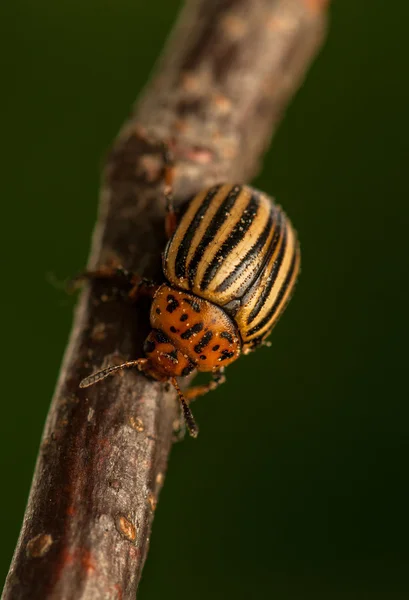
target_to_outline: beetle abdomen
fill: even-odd
[[[287,301],[296,278],[299,265],[299,253],[295,232],[282,210],[265,194],[248,186],[226,184],[213,187],[198,194],[189,204],[165,250],[163,265],[165,276],[176,287],[190,291],[194,294],[225,308],[236,319],[246,349],[258,343],[268,335]]]

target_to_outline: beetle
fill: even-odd
[[[162,256],[162,264],[165,283],[157,285],[121,268],[116,269],[104,268],[82,274],[87,278],[121,278],[130,285],[129,297],[135,301],[142,293],[151,296],[150,323],[152,329],[144,343],[144,357],[106,368],[85,378],[79,385],[83,388],[90,386],[114,373],[130,367],[136,367],[148,376],[160,381],[169,381],[177,391],[185,421],[190,435],[197,437],[198,429],[189,406],[190,400],[212,390],[225,381],[224,369],[241,355],[249,353],[265,342],[292,295],[300,264],[300,251],[296,233],[282,209],[266,194],[247,185],[218,184],[200,192],[189,201],[183,214],[178,219],[173,207],[173,186],[175,166],[169,149],[166,145],[163,150],[164,166],[164,194],[167,209],[165,223],[168,241]],[[213,379],[206,385],[195,386],[182,393],[176,378],[189,376],[194,370],[211,373]]]

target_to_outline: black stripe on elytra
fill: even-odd
[[[281,228],[280,226],[280,234],[279,239],[273,241],[269,250],[269,260],[273,255],[280,240],[281,244],[278,255],[274,261],[267,279],[266,283],[259,296],[253,309],[247,319],[247,324],[249,324],[256,318],[266,301],[270,293],[279,271],[280,270],[287,246],[287,227],[284,221]],[[263,271],[269,267],[267,262]],[[257,285],[258,281],[254,283]],[[262,277],[263,273],[259,276]]]
[[[177,278],[185,278],[186,262],[189,251],[194,235],[209,207],[212,201],[220,189],[221,185],[217,185],[210,188],[191,221],[182,240],[179,245],[175,261],[175,273]],[[168,248],[171,246],[168,243]]]
[[[234,249],[241,241],[251,226],[256,216],[260,202],[259,195],[256,191],[251,197],[239,220],[233,228],[228,236],[219,249],[211,262],[208,266],[205,272],[199,287],[202,290],[206,290],[219,269],[221,268],[223,262]]]
[[[242,186],[236,185],[231,188],[219,208],[216,212],[197,247],[195,252],[187,268],[187,272],[190,288],[192,288],[197,269],[207,247],[215,238],[219,230],[228,217],[234,205],[242,190]]]
[[[281,246],[277,257],[272,266],[271,271],[268,277],[267,283],[259,296],[257,301],[247,320],[247,325],[254,321],[257,316],[261,310],[268,298],[272,288],[276,280],[282,265],[283,260],[286,252],[287,244],[287,227],[285,227],[283,235],[282,240]]]
[[[213,333],[211,331],[207,331],[203,336],[199,342],[194,346],[194,350],[197,354],[201,354],[202,350],[208,345],[213,337]]]
[[[294,274],[297,256],[297,250],[295,250],[293,256],[288,272],[280,290],[274,303],[272,307],[265,317],[254,327],[249,331],[247,332],[247,336],[251,336],[252,334],[256,333],[262,329],[270,320],[272,320],[288,288],[290,282]]]
[[[199,322],[194,325],[181,334],[181,338],[185,340],[190,339],[193,335],[198,333],[203,330],[204,324],[203,326],[203,322]]]
[[[273,209],[271,209],[267,222],[262,232],[256,241],[230,275],[217,287],[216,292],[224,292],[233,285],[236,280],[240,278],[244,271],[247,269],[250,262],[257,257],[264,247],[273,227]],[[237,292],[238,297],[242,293],[244,293],[252,283],[254,279],[250,283],[246,280],[242,285],[243,289],[241,287]],[[254,274],[254,278],[258,278],[257,277],[264,264],[264,259]],[[276,211],[274,211],[274,218],[276,215]]]

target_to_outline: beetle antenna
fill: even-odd
[[[187,402],[183,395],[181,390],[175,378],[171,378],[170,380],[172,384],[175,388],[178,394],[179,399],[182,409],[185,421],[190,435],[195,438],[198,436],[199,430],[194,418],[192,411],[189,407]]]
[[[127,368],[137,367],[141,371],[148,360],[143,358],[135,360],[131,361],[128,361],[119,365],[111,366],[92,374],[81,381],[79,385],[80,388],[87,388],[104,379],[110,375],[120,370]]]

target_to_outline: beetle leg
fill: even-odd
[[[158,286],[149,280],[144,278],[121,267],[101,267],[101,269],[86,271],[78,275],[70,282],[69,289],[74,291],[84,280],[109,280],[118,286],[128,288],[127,295],[131,301],[136,301],[139,297],[144,296],[152,297],[157,290]]]
[[[162,149],[164,164],[164,193],[166,209],[165,228],[166,235],[168,239],[172,236],[177,226],[177,218],[174,207],[173,188],[175,173],[175,165],[173,156],[169,147],[167,144],[163,144]]]
[[[103,279],[111,280],[123,285],[134,285],[140,278],[136,275],[126,270],[120,266],[116,267],[107,266],[103,266],[95,270],[85,270],[71,280],[75,287],[76,283],[80,284],[86,280],[105,280]]]
[[[170,382],[175,388],[177,392],[179,399],[184,419],[184,422],[188,429],[190,435],[195,438],[197,437],[199,431],[191,410],[189,407],[188,402],[186,396],[182,392],[175,377],[170,378]]]
[[[223,384],[226,380],[226,378],[222,369],[212,374],[212,380],[207,384],[192,387],[185,392],[185,397],[187,401],[191,401],[197,397],[205,394],[210,391],[215,390],[219,385]]]
[[[144,278],[140,278],[133,286],[131,290],[129,291],[128,296],[129,300],[133,302],[137,301],[137,299],[143,296],[153,298],[153,297],[159,286],[153,282],[149,280]]]

